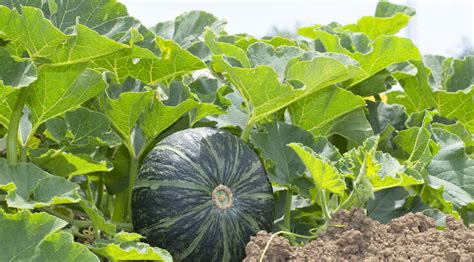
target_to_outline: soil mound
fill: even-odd
[[[341,211],[334,215],[331,224],[336,226],[331,227],[317,238],[303,247],[292,247],[284,237],[278,236],[273,239],[264,257],[264,261],[408,261],[474,261],[474,224],[467,228],[460,222],[451,217],[447,218],[445,230],[437,230],[434,220],[420,213],[410,213],[402,217],[393,220],[388,224],[384,225],[367,217],[361,209],[354,209],[350,211]],[[259,261],[266,244],[271,237],[270,233],[260,231],[256,236],[252,237],[246,248],[247,257],[243,261],[248,262]]]

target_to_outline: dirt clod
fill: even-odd
[[[330,224],[335,226],[330,227],[315,240],[302,247],[292,247],[283,236],[276,236],[272,241],[264,257],[264,261],[381,261],[457,261],[461,262],[474,261],[474,225],[467,228],[459,221],[449,216],[446,221],[446,229],[437,231],[434,220],[420,213],[411,213],[393,220],[388,224],[384,225],[367,217],[361,209],[354,209],[350,211],[341,211],[335,214]],[[272,234],[261,231],[247,244],[245,262],[259,261],[263,251]]]

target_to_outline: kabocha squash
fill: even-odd
[[[273,198],[272,189],[259,159],[253,150],[248,147],[243,141],[227,132],[210,128],[196,128],[177,132],[161,141],[149,154],[145,159],[133,190],[132,209],[132,218],[134,229],[145,236],[148,243],[167,249],[177,261],[241,261],[245,253],[245,245],[258,230],[271,230],[273,221]]]

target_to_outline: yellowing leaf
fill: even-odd
[[[289,145],[297,154],[301,159],[310,173],[317,188],[319,189],[326,190],[333,193],[342,195],[346,187],[344,180],[344,176],[338,172],[336,168],[331,164],[315,155],[313,150],[300,144],[291,143]]]

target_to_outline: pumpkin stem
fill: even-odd
[[[244,129],[241,134],[241,138],[244,142],[248,142],[250,137],[250,135],[254,125],[253,121],[248,121]]]
[[[213,191],[212,194],[212,199],[215,206],[222,210],[225,210],[233,206],[233,194],[231,189],[224,185],[220,184],[220,185],[216,186]]]
[[[133,189],[140,167],[139,162],[139,158],[137,157],[132,157],[130,169],[129,183],[128,188],[127,208],[127,215],[126,215],[129,219],[131,216],[131,206]]]
[[[18,162],[17,147],[19,139],[18,135],[21,117],[23,116],[23,111],[31,86],[23,87],[19,95],[14,108],[11,116],[8,130],[7,141],[7,158],[9,164],[15,164]],[[25,153],[25,157],[22,157],[23,160],[26,159],[26,151]],[[31,132],[35,132],[32,129]]]

